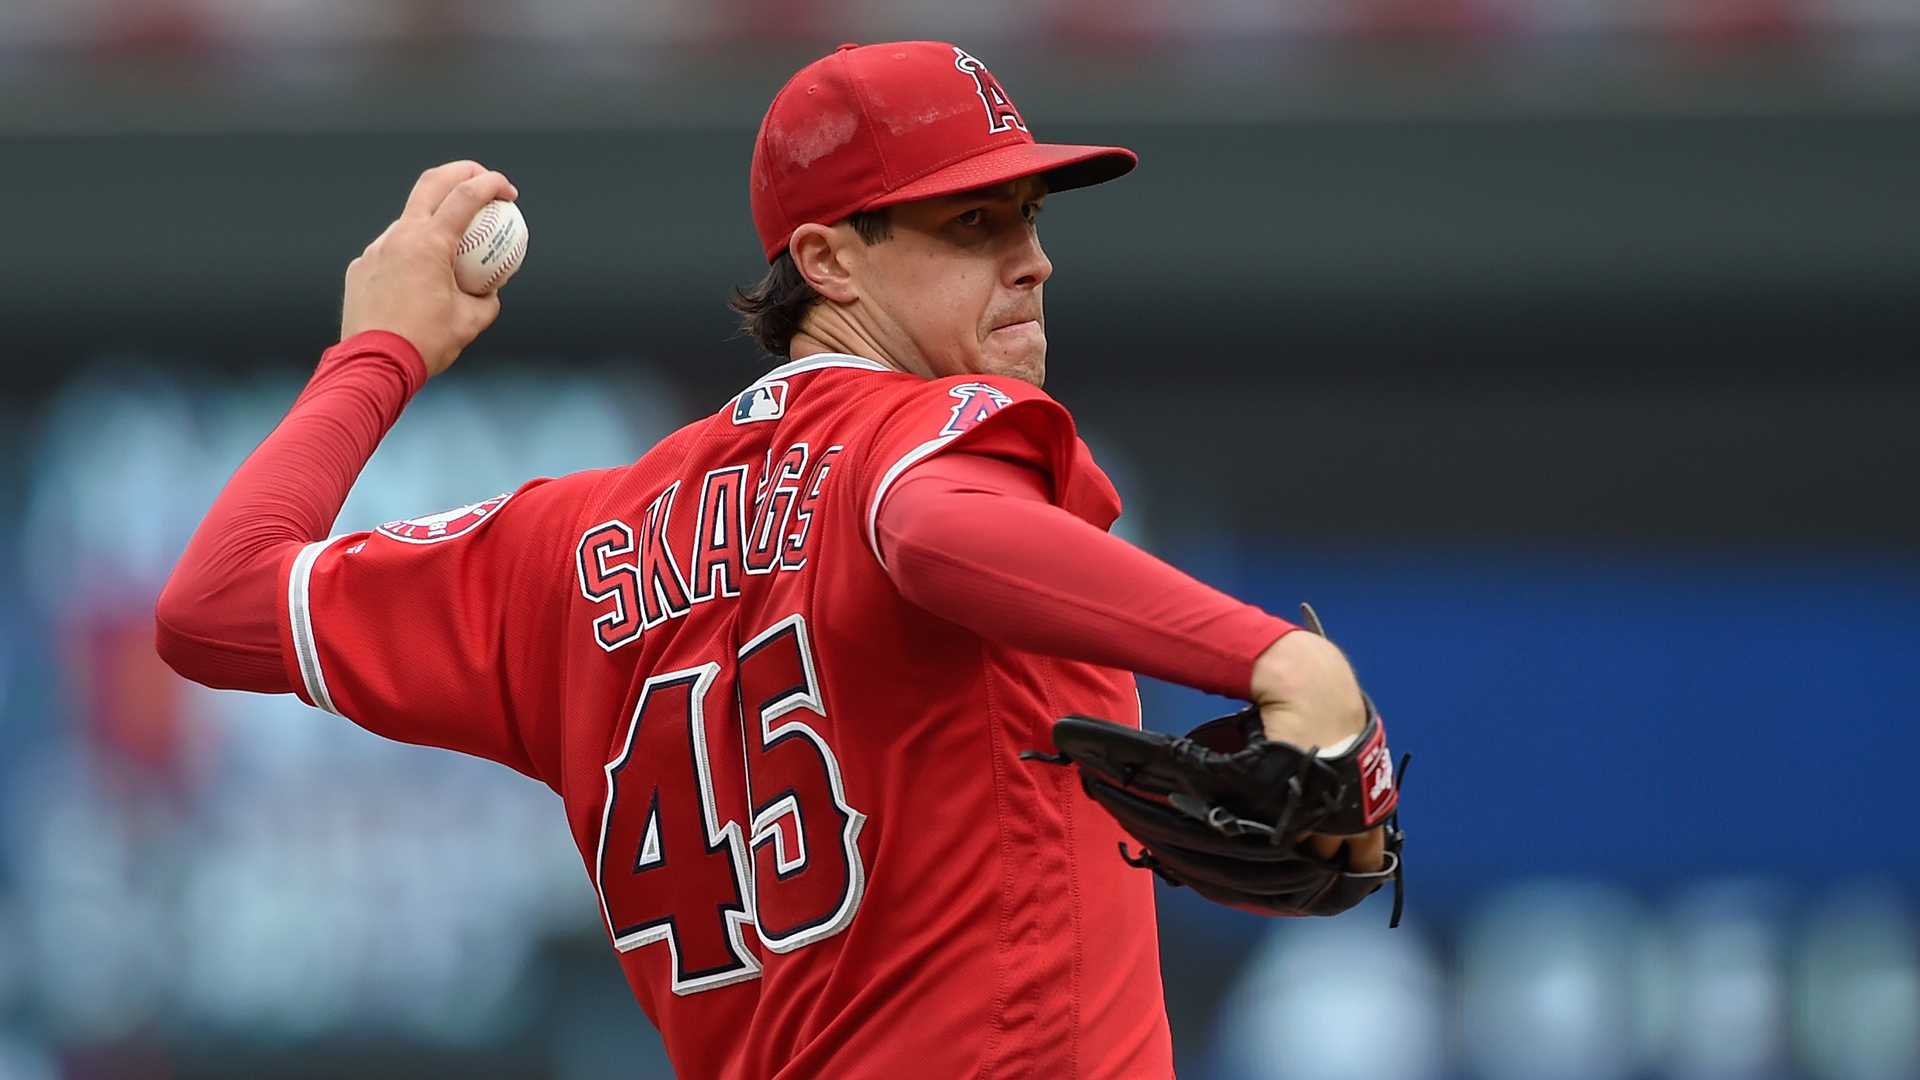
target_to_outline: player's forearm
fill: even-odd
[[[890,575],[908,601],[993,640],[1038,652],[1125,669],[1231,697],[1247,698],[1256,657],[1293,626],[1209,587],[1152,556],[1046,502],[1043,489],[1017,493],[977,471],[956,473],[949,463],[919,465],[888,498],[877,524]]]
[[[163,591],[156,609],[156,644],[161,656],[183,676],[211,686],[266,692],[291,691],[281,653],[277,608],[283,562],[298,547],[326,536],[361,469],[410,398],[426,380],[426,370],[413,348],[397,335],[377,332],[358,335],[328,350],[310,382],[281,423],[234,474],[201,523]]]

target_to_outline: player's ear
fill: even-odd
[[[858,289],[854,283],[850,239],[853,230],[810,223],[797,226],[790,239],[789,251],[800,274],[814,290],[824,298],[837,303],[850,303],[858,298]]]

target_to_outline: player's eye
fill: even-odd
[[[962,226],[972,228],[984,222],[985,212],[984,208],[975,208],[960,214],[955,221]]]
[[[1036,225],[1044,209],[1042,203],[1034,202],[1023,205],[1022,212],[1025,221],[1030,225]]]

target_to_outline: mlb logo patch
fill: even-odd
[[[732,422],[737,425],[766,420],[776,420],[784,415],[788,392],[788,383],[782,379],[762,384],[757,384],[743,392],[736,401],[733,411]]]

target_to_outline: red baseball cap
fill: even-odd
[[[1041,173],[1053,191],[1097,184],[1125,174],[1137,164],[1137,156],[1124,148],[1038,143],[1001,85],[982,63],[956,45],[919,41],[860,46],[849,44],[801,70],[775,97],[760,127],[751,169],[751,210],[770,263],[786,248],[794,228],[803,223],[832,224],[855,212],[963,192]]]

